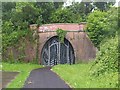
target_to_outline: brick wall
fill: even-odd
[[[78,62],[82,62],[80,61],[84,62],[94,59],[96,55],[96,46],[95,48],[93,44],[87,35],[87,33],[83,32],[75,32],[79,30],[83,31],[85,27],[85,23],[77,24],[72,24],[66,23],[68,24],[63,23],[59,24],[61,23],[58,24],[47,24],[43,25],[38,28],[39,32],[39,60],[40,58],[39,63],[41,62],[41,52],[43,47],[47,40],[48,40],[52,37],[57,35],[56,32],[56,30],[59,28],[67,31],[71,31],[69,32],[67,32],[66,39],[69,40],[69,41],[72,45],[74,49],[76,63]],[[52,31],[54,32],[51,32]]]

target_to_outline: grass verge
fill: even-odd
[[[90,75],[90,71],[91,63],[87,64],[83,64],[67,65],[60,65],[54,66],[52,70],[55,72],[64,80],[73,88],[117,88],[116,83],[118,83],[118,73],[116,72],[103,75],[99,76],[100,77],[95,77]]]
[[[5,71],[9,71],[13,72],[11,71],[16,72],[20,72],[12,82],[8,84],[7,88],[22,88],[24,84],[25,81],[29,75],[32,70],[37,68],[41,68],[42,66],[36,64],[24,63],[13,64],[2,62],[2,70]]]

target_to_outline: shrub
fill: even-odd
[[[90,38],[94,44],[95,46],[99,48],[100,44],[104,38],[114,36],[116,31],[117,31],[118,26],[117,23],[118,15],[117,8],[112,8],[108,11],[106,12],[102,11],[104,12],[97,10],[95,10],[92,14],[91,12],[88,16],[87,23],[87,28],[88,34]]]
[[[97,75],[98,76],[106,73],[113,72],[118,72],[118,54],[119,56],[118,51],[118,35],[116,35],[116,36],[109,39],[108,38],[103,41],[103,43],[101,43],[100,48],[100,50],[97,54],[96,60],[95,61],[93,65],[91,70],[91,74],[96,76]]]

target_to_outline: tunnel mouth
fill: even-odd
[[[52,37],[48,40],[47,40],[42,49],[41,56],[41,64],[47,66],[52,66],[60,64],[75,64],[75,59],[74,50],[71,43],[65,38],[64,39],[64,43],[61,43],[59,40],[58,36],[54,36]]]

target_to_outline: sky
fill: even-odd
[[[116,0],[115,6],[117,7],[120,6],[120,0]],[[119,3],[118,4],[118,2],[119,2]]]

